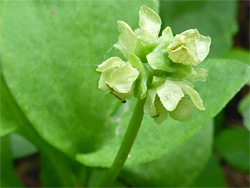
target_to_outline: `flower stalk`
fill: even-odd
[[[104,177],[100,185],[100,187],[107,187],[111,185],[116,179],[122,169],[132,147],[142,122],[143,116],[144,115],[143,108],[146,99],[142,100],[138,99],[132,116],[130,121],[126,132],[116,157],[111,167],[107,173]]]

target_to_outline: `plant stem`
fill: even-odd
[[[142,100],[138,99],[132,116],[126,132],[121,145],[119,149],[118,153],[111,167],[101,182],[100,187],[106,187],[112,184],[116,179],[122,169],[134,142],[141,124],[144,115],[143,108],[145,100]]]
[[[82,186],[87,187],[88,187],[89,182],[91,175],[91,169],[92,171],[91,167],[87,167],[86,165],[85,170],[85,178],[84,185]]]

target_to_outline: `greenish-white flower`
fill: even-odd
[[[179,34],[177,34],[174,38],[173,43],[170,44],[167,49],[169,52],[169,57],[173,62],[188,65],[192,65],[196,66],[197,65],[205,59],[209,52],[210,45],[211,43],[211,39],[210,37],[201,35],[197,30],[198,29],[191,29]]]
[[[97,71],[102,72],[99,82],[99,88],[103,90],[108,90],[118,98],[123,101],[127,98],[133,96],[134,94],[134,90],[135,82],[139,75],[139,71],[131,66],[131,65],[128,61],[127,63],[123,61],[118,57],[111,57],[98,66]]]
[[[180,121],[186,121],[190,118],[194,106],[201,110],[205,110],[202,100],[200,96],[191,83],[195,81],[205,81],[208,74],[207,70],[196,66],[204,60],[208,54],[211,41],[210,37],[201,35],[196,29],[191,29],[179,34],[174,37],[171,28],[167,27],[162,31],[162,35],[159,36],[161,25],[161,20],[158,14],[146,6],[142,6],[139,13],[139,28],[132,30],[128,24],[122,21],[118,21],[118,29],[119,33],[118,42],[114,45],[123,55],[128,60],[125,62],[118,57],[111,57],[98,66],[97,71],[102,72],[99,82],[99,88],[103,90],[108,91],[124,102],[126,98],[134,96],[139,99],[146,99],[144,106],[144,112],[150,115],[160,125],[169,115],[174,119]]]
[[[194,90],[191,84],[186,81],[176,81],[168,79],[164,80],[164,79],[158,77],[154,77],[153,83],[156,87],[148,90],[148,92],[144,108],[144,112],[148,114],[155,119],[158,124],[162,123],[167,117],[169,113],[172,118],[181,121],[187,121],[191,115],[193,108],[193,103],[199,110],[205,110],[203,103],[197,91]]]
[[[124,57],[128,59],[130,55],[131,52],[135,54],[137,56],[141,58],[152,51],[156,44],[156,40],[158,39],[158,35],[161,27],[161,20],[158,14],[148,7],[146,6],[142,6],[139,13],[139,28],[138,28],[133,31],[129,25],[126,22],[122,21],[117,21],[119,34],[118,42],[113,46],[116,48],[120,50]]]

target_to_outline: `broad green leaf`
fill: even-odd
[[[95,71],[97,65],[103,62],[102,58],[107,50],[117,41],[118,32],[116,26],[116,20],[123,20],[133,27],[137,24],[139,10],[141,5],[145,4],[156,9],[156,1],[106,1],[101,4],[95,1],[48,1],[44,2],[36,1],[2,1],[3,11],[1,21],[1,52],[3,63],[3,70],[7,84],[24,113],[37,131],[47,142],[74,158],[77,154],[77,160],[86,165],[106,167],[110,166],[117,152],[133,109],[133,99],[122,105],[119,101],[110,94],[104,94],[98,87],[99,73]],[[207,82],[195,84],[195,88],[200,94],[206,108],[204,112],[195,111],[191,119],[186,123],[180,123],[169,118],[161,126],[157,126],[151,117],[146,115],[127,164],[132,165],[153,160],[173,151],[192,136],[210,119],[216,115],[245,83],[249,75],[248,67],[235,61],[219,60],[210,60],[205,66],[210,70]]]
[[[216,151],[224,160],[235,168],[240,170],[248,174],[250,173],[250,168],[249,170],[250,162],[250,152],[249,154],[250,148],[250,142],[249,138],[250,134],[247,130],[234,128],[230,128],[223,131],[216,137],[215,142],[215,149]]]
[[[49,161],[41,166],[42,181],[41,179],[43,185],[52,186],[74,186],[74,176],[71,168],[72,164],[66,156],[49,145],[40,137],[26,118],[16,103],[7,87],[2,72],[1,76],[1,135],[2,139],[0,143],[1,143],[1,150],[5,149],[3,154],[1,151],[1,164],[6,164],[1,166],[1,169],[9,169],[4,171],[4,173],[1,172],[1,187],[4,186],[11,187],[16,186],[20,186],[15,179],[12,180],[13,169],[9,161],[15,158],[23,157],[28,155],[34,153],[36,149],[34,147],[31,142],[40,150],[41,157],[44,162],[44,158]],[[22,137],[18,135],[10,135],[10,141],[4,141],[7,140],[7,136],[4,136],[8,131],[4,130],[12,130],[12,126],[16,132],[23,136]],[[49,169],[49,173],[53,173],[52,181],[48,180],[51,176],[47,177],[48,171],[45,170],[46,176],[43,176],[44,172],[44,169]],[[8,153],[11,149],[12,154]],[[24,140],[25,137],[28,140]],[[84,168],[81,165],[80,168]],[[9,131],[9,132],[10,133],[14,131]],[[68,169],[65,171],[63,170]]]
[[[8,187],[23,187],[23,186],[20,181],[17,177],[17,174],[15,173],[11,150],[11,145],[10,141],[9,136],[4,136],[0,138],[0,163],[1,161],[0,172],[1,176],[0,181],[0,186],[1,188]]]
[[[237,48],[235,48],[231,50],[227,53],[226,53],[224,57],[226,58],[238,60],[249,65],[250,65],[250,54],[249,50],[245,49]],[[250,79],[247,84],[248,85],[250,86]]]
[[[238,60],[244,63],[249,64],[250,64],[250,54],[249,50],[245,49],[237,48],[235,48],[231,50],[226,54],[225,53],[225,58]]]
[[[23,111],[35,128],[48,142],[72,156],[79,152],[85,153],[95,150],[102,145],[105,138],[113,134],[116,124],[108,125],[106,119],[109,119],[110,114],[115,113],[115,109],[120,102],[111,95],[105,94],[97,88],[97,85],[100,74],[95,70],[97,65],[101,63],[106,52],[117,40],[118,34],[116,20],[123,20],[132,26],[136,26],[141,5],[145,4],[156,9],[157,4],[153,0],[137,1],[106,1],[102,3],[90,0],[88,1],[48,1],[44,2],[38,1],[3,1],[1,4],[3,9],[1,19],[1,45],[3,64],[3,70],[10,88]]]
[[[229,1],[210,1],[206,0],[194,1],[170,1],[160,0],[160,15],[162,19],[164,27],[169,26],[171,27],[174,34],[177,34],[189,29],[197,29],[201,34],[206,36],[210,36],[212,40],[210,53],[209,54],[210,57],[214,56],[218,57],[226,52],[231,48],[233,41],[233,37],[237,30],[237,0]]]
[[[227,187],[224,175],[217,158],[213,155],[212,155],[207,163],[205,167],[193,183],[192,183],[191,187]]]
[[[238,111],[239,111],[243,118],[243,123],[246,128],[250,131],[250,94],[246,95],[240,102],[238,107]]]
[[[40,156],[41,171],[40,176],[41,182],[43,187],[76,187],[76,176],[73,171],[73,165],[75,162],[60,152],[52,148],[49,148],[46,153],[44,152],[41,153]],[[78,164],[77,168],[81,168],[84,169],[83,165]]]
[[[111,1],[104,2],[101,7],[99,2],[86,1],[64,2],[55,2],[57,1],[43,3],[27,1],[17,2],[11,2],[7,1],[2,3],[3,7],[2,24],[6,30],[0,33],[3,41],[1,44],[4,64],[3,69],[6,69],[6,78],[10,76],[10,80],[22,80],[21,83],[10,84],[11,87],[21,90],[15,97],[23,110],[35,127],[47,140],[71,155],[77,152],[85,152],[93,150],[99,146],[106,134],[113,131],[114,125],[107,127],[103,124],[108,114],[112,113],[119,102],[112,95],[104,95],[103,92],[98,90],[96,85],[99,75],[95,70],[95,65],[102,61],[102,57],[106,50],[112,46],[117,39],[116,19],[122,19],[135,26],[138,16],[138,12],[143,2]],[[151,5],[155,7],[156,3],[152,1],[145,1],[145,4]],[[9,68],[8,64],[13,57],[16,59]],[[15,12],[9,16],[9,9]],[[51,24],[43,24],[42,21],[47,21]],[[34,12],[40,12],[35,17]],[[11,67],[17,70],[7,70]],[[15,51],[15,56],[10,55]],[[29,25],[27,31],[25,25]],[[19,49],[13,51],[13,47]],[[127,11],[124,7],[129,6]],[[12,40],[11,44],[7,40]],[[16,69],[18,64],[20,69]]]
[[[185,144],[178,148],[173,152],[155,161],[139,165],[139,166],[125,168],[121,174],[121,178],[122,177],[134,187],[171,187],[176,186],[185,187],[189,186],[192,181],[196,178],[207,162],[209,158],[212,149],[213,131],[213,126],[211,122],[205,126],[196,134],[189,140]]]
[[[16,134],[11,134],[13,135],[10,135],[11,142],[12,154],[14,159],[16,159],[28,156],[33,154],[37,152],[37,150],[35,146],[27,140],[21,136]]]

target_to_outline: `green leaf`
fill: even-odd
[[[44,2],[36,1],[2,1],[1,32],[1,54],[3,62],[3,70],[8,86],[21,109],[37,132],[49,143],[72,157],[77,157],[78,161],[89,166],[96,166],[109,167],[113,161],[121,142],[133,109],[133,99],[122,105],[119,101],[110,94],[104,94],[98,87],[99,74],[95,71],[96,65],[103,62],[103,55],[117,40],[118,33],[116,24],[116,20],[123,20],[133,27],[137,26],[138,12],[142,3],[156,10],[157,4],[153,1],[127,1],[104,1],[101,7],[99,2],[93,1],[48,1]],[[194,111],[192,118],[186,123],[180,123],[169,118],[159,127],[150,116],[145,115],[142,126],[131,152],[131,158],[127,161],[127,165],[133,165],[153,160],[173,151],[192,136],[210,119],[216,115],[245,83],[249,75],[248,67],[235,61],[219,60],[211,60],[205,67],[209,69],[207,82],[195,84],[195,88],[200,94],[206,108],[205,112]]]
[[[1,166],[1,170],[4,168],[4,173],[1,172],[1,186],[5,186],[10,187],[16,186],[20,187],[20,183],[17,183],[15,179],[12,180],[13,175],[13,168],[10,163],[12,159],[26,156],[32,154],[36,151],[34,147],[31,142],[38,148],[41,155],[42,160],[47,159],[48,161],[41,166],[42,173],[42,184],[49,186],[74,186],[74,179],[72,169],[70,169],[72,164],[67,161],[69,160],[66,156],[49,145],[40,137],[26,118],[23,113],[18,106],[15,101],[6,85],[2,72],[1,73],[1,127],[1,145],[1,150],[4,149],[5,153],[1,152],[1,164],[6,164]],[[10,140],[6,141],[8,136],[3,136],[8,132],[10,133],[14,131],[23,136],[15,135],[11,135]],[[48,180],[51,176],[47,177],[48,171],[53,174],[52,181]],[[46,172],[46,176],[43,176],[44,169],[50,169]],[[12,150],[12,153],[9,153],[9,150]],[[25,137],[28,140],[24,140]],[[67,169],[67,171],[63,170]]]
[[[249,50],[245,49],[237,48],[235,48],[231,50],[226,54],[225,53],[225,58],[238,60],[244,63],[249,64],[250,64],[249,58],[250,60],[250,54]]]
[[[33,154],[37,152],[37,150],[35,146],[27,140],[21,136],[16,134],[12,134],[11,136],[10,134],[12,153],[14,159],[16,159],[28,156]]]
[[[209,1],[205,0],[195,1],[170,1],[160,0],[160,15],[162,19],[163,23],[163,28],[169,25],[172,29],[174,34],[177,34],[189,29],[197,29],[203,35],[210,36],[212,40],[211,46],[210,57],[214,56],[218,57],[228,51],[231,47],[233,43],[233,37],[237,30],[237,0],[229,1]]]
[[[246,95],[240,102],[238,107],[238,111],[239,111],[243,118],[243,123],[246,128],[250,131],[250,94]]]
[[[225,53],[225,58],[233,59],[238,60],[249,65],[250,65],[250,54],[249,50],[245,49],[237,48],[235,48],[231,50],[226,54]],[[247,84],[248,85],[250,86],[250,79]]]
[[[11,145],[10,140],[8,136],[4,136],[0,138],[0,163],[1,161],[0,172],[1,176],[0,181],[0,187],[4,188],[5,187],[23,187],[23,185],[19,182],[21,181],[17,178],[17,174],[15,173],[13,159],[12,160]]]
[[[121,173],[121,177],[123,178],[133,186],[136,187],[171,187],[175,186],[186,187],[196,178],[207,162],[210,155],[212,149],[213,131],[213,126],[211,122],[205,126],[194,136],[183,145],[175,150],[175,151],[157,160],[148,163],[133,167],[128,167]]]
[[[113,113],[120,102],[111,95],[105,94],[97,88],[99,73],[95,72],[96,65],[103,61],[103,56],[108,49],[117,41],[118,32],[116,23],[117,19],[124,20],[132,26],[137,26],[138,14],[141,5],[145,4],[156,9],[157,4],[153,1],[145,0],[147,1],[104,1],[100,7],[100,2],[90,1],[49,1],[45,2],[35,1],[17,1],[13,2],[7,1],[2,2],[1,28],[5,28],[1,33],[1,53],[3,61],[3,70],[9,86],[14,94],[15,98],[25,114],[37,130],[48,142],[72,156],[79,152],[85,153],[95,150],[102,145],[104,139],[114,132],[115,125],[107,126],[107,118]]]
[[[223,131],[216,137],[215,142],[215,149],[218,154],[228,163],[234,167],[244,172],[249,174],[250,172],[249,166],[250,164],[250,156],[249,152],[250,148],[250,144],[249,139],[250,133],[246,130],[234,128],[230,128]]]
[[[207,163],[205,167],[194,182],[192,183],[191,187],[227,187],[226,184],[225,178],[223,174],[223,172],[217,159],[214,155],[212,155]]]

